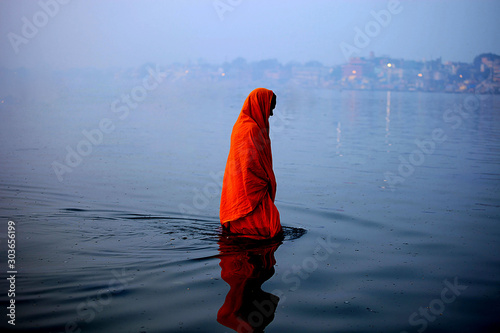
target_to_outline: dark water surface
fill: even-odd
[[[124,117],[111,111],[110,104],[133,86],[105,94],[90,94],[85,98],[67,97],[44,102],[2,106],[0,128],[2,167],[0,173],[2,275],[7,272],[7,220],[16,222],[16,329],[58,332],[231,332],[235,325],[248,332],[245,320],[270,332],[493,332],[499,323],[500,269],[499,249],[500,187],[500,96],[483,96],[419,93],[304,90],[290,86],[274,88],[279,100],[271,125],[274,168],[278,184],[277,204],[285,230],[284,240],[262,244],[241,244],[220,234],[218,218],[219,195],[231,129],[249,89],[226,87],[188,87],[166,84],[150,94]],[[78,150],[87,153],[58,179],[53,169],[54,160],[64,165],[68,149]],[[108,118],[115,127],[89,146],[82,131],[97,129],[103,118]],[[1,279],[2,327],[6,327],[7,280]]]

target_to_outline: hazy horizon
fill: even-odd
[[[280,63],[318,61],[328,66],[345,63],[349,56],[367,57],[370,53],[411,60],[435,59],[440,57],[445,61],[473,62],[474,57],[482,53],[500,53],[497,32],[500,25],[496,16],[500,11],[500,1],[445,0],[441,1],[317,1],[310,3],[303,1],[255,1],[233,0],[137,1],[22,0],[0,2],[0,66],[11,68],[23,67],[32,68],[61,69],[84,67],[106,68],[111,67],[133,67],[149,62],[161,64],[195,62],[220,63],[242,57],[250,62],[276,58]]]

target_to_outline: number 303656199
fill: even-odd
[[[8,225],[8,265],[15,265],[15,236],[16,238],[15,229],[15,222],[9,220]]]

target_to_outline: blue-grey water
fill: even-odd
[[[286,233],[282,244],[272,251],[275,261],[260,281],[262,290],[280,298],[274,311],[251,312],[253,322],[264,321],[268,332],[493,332],[499,327],[500,267],[499,249],[500,193],[500,96],[407,92],[322,90],[285,86],[268,86],[279,98],[271,126],[273,162],[278,185],[276,201]],[[262,255],[245,247],[227,252],[219,229],[218,212],[221,185],[231,130],[246,96],[254,88],[221,84],[165,83],[128,105],[120,97],[134,92],[134,83],[109,89],[96,85],[41,92],[37,99],[0,104],[0,195],[2,276],[7,276],[7,221],[16,222],[16,326],[7,324],[7,282],[1,282],[2,317],[0,325],[11,329],[56,332],[234,332],[216,320],[231,287],[221,276],[222,261],[252,267],[257,277],[263,276]]]

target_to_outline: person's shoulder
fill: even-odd
[[[232,137],[232,141],[237,144],[242,144],[244,143],[248,145],[253,145],[257,142],[262,142],[262,132],[256,124],[252,122],[242,122],[236,126],[233,130]]]
[[[237,132],[239,134],[243,136],[248,135],[257,135],[260,131],[260,130],[256,123],[250,119],[243,119],[243,120],[236,123],[233,129],[233,132]]]

